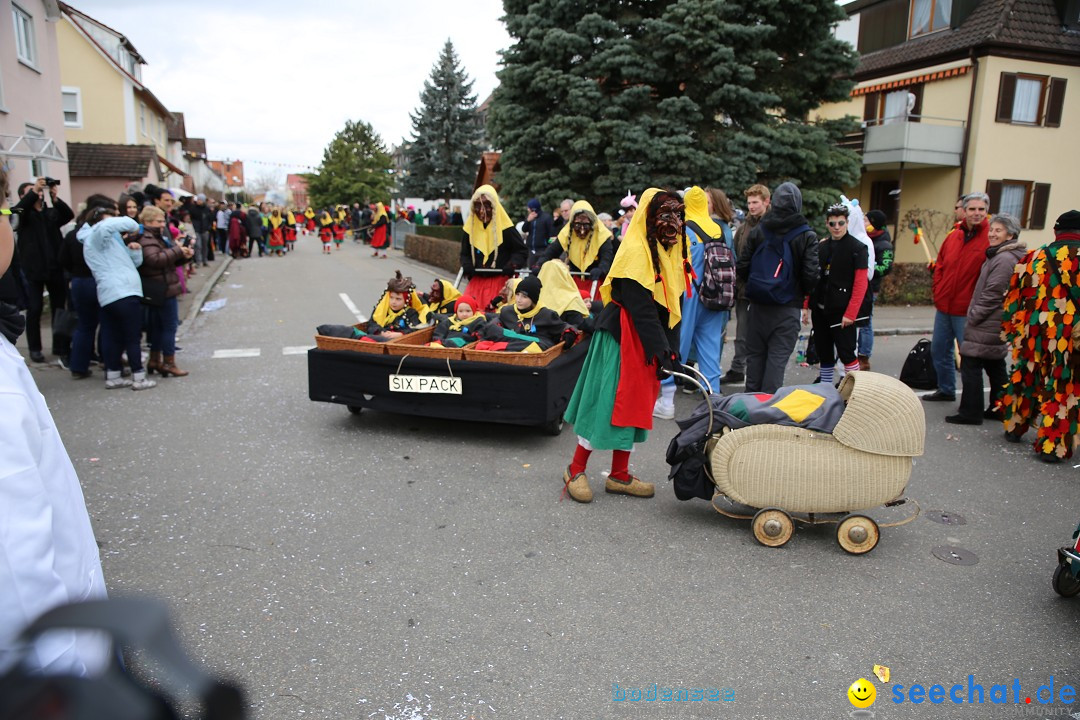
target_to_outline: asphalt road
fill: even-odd
[[[676,425],[664,420],[632,457],[632,471],[659,484],[651,501],[599,494],[590,506],[560,500],[561,474],[576,442],[570,428],[554,439],[527,428],[427,419],[367,411],[355,417],[341,406],[308,401],[305,354],[317,324],[354,322],[341,292],[366,315],[389,277],[399,266],[424,288],[434,276],[395,252],[385,261],[352,244],[328,257],[307,237],[291,257],[234,261],[210,297],[228,302],[186,327],[178,362],[192,373],[146,392],[106,391],[100,378],[75,382],[60,368],[34,368],[82,482],[113,594],[151,594],[171,603],[183,642],[197,659],[243,683],[255,718],[707,718],[825,718],[851,714],[846,688],[862,676],[877,686],[876,717],[1014,717],[1024,706],[990,704],[991,685],[1022,682],[1021,702],[1054,676],[1055,690],[1080,683],[1080,600],[1061,600],[1049,587],[1057,547],[1066,543],[1080,516],[1073,465],[1044,466],[1027,447],[1005,444],[998,426],[956,427],[942,422],[953,406],[927,405],[927,454],[917,460],[908,491],[927,511],[957,513],[967,522],[949,526],[921,517],[907,526],[883,530],[880,545],[866,556],[848,556],[837,546],[833,526],[800,527],[784,549],[767,549],[754,541],[747,522],[721,517],[704,501],[679,502],[669,489],[663,453]],[[619,690],[653,687],[730,689],[732,701],[614,701]],[[964,704],[892,703],[896,685],[962,684]],[[874,370],[896,374],[915,337],[878,337]],[[978,556],[974,566],[948,565],[930,552],[941,545],[959,546]],[[987,691],[984,705],[966,705],[969,674]],[[1076,706],[1035,704],[1045,717],[1062,717]],[[596,490],[608,453],[597,453],[589,469]],[[677,416],[687,415],[697,399],[677,394]],[[892,668],[888,685],[872,678],[874,663]],[[794,368],[788,382],[812,380],[810,370]],[[248,357],[213,357],[222,350],[248,350]]]

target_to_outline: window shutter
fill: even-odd
[[[1002,181],[990,181],[988,180],[986,184],[986,192],[990,199],[988,213],[995,214],[999,212],[1000,204],[1000,200],[1002,192]]]
[[[1037,230],[1045,228],[1051,184],[1036,183],[1034,186],[1032,206],[1030,214],[1029,228]]]
[[[1049,85],[1047,109],[1044,118],[1046,127],[1060,127],[1062,117],[1065,91],[1067,80],[1064,78],[1051,78]]]
[[[1015,97],[1016,82],[1017,76],[1013,73],[1002,73],[999,88],[999,92],[996,121],[999,122],[1011,122],[1012,118],[1012,110]]]

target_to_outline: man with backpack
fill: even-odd
[[[748,238],[747,252],[737,258],[737,275],[746,282],[745,295],[750,304],[747,343],[746,391],[771,393],[783,385],[786,365],[797,342],[804,299],[816,285],[819,272],[817,237],[801,213],[802,199],[801,192],[793,183],[785,182],[775,189],[770,208]]]
[[[709,215],[707,195],[704,190],[696,186],[685,192],[685,226],[691,262],[696,278],[683,297],[680,330],[680,359],[685,364],[695,357],[700,371],[708,381],[715,394],[720,392],[722,338],[735,298],[735,263],[730,229],[715,222]],[[653,414],[657,418],[670,419],[674,417],[674,380],[670,377],[661,382],[660,395],[655,404]]]

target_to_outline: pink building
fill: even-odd
[[[61,15],[57,0],[0,0],[0,159],[8,170],[12,196],[19,185],[40,176],[48,176],[61,181],[59,195],[70,204],[72,198],[65,140],[65,131],[56,25]]]

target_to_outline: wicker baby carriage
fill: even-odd
[[[871,372],[852,372],[845,377],[838,389],[847,406],[831,434],[792,426],[772,424],[754,425],[740,429],[712,428],[705,445],[706,465],[716,489],[712,502],[717,511],[734,518],[751,519],[754,538],[772,548],[784,545],[792,537],[794,520],[807,523],[838,523],[837,539],[842,548],[853,555],[870,552],[879,540],[879,528],[904,524],[918,516],[918,503],[903,497],[916,456],[924,454],[925,418],[921,404],[910,388],[891,377]],[[883,506],[893,508],[910,503],[914,510],[903,520],[881,524],[859,512]],[[743,514],[757,508],[755,515]]]

